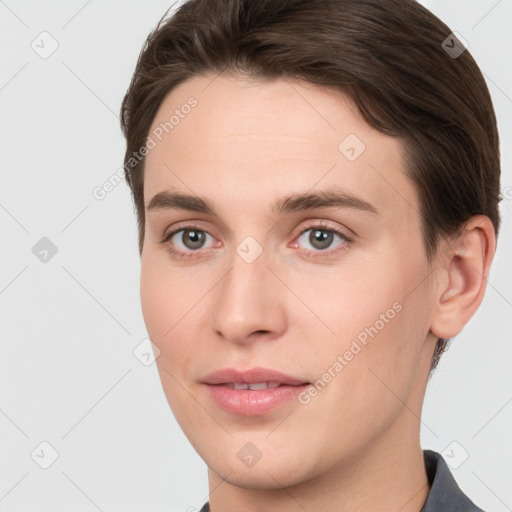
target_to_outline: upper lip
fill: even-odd
[[[276,370],[260,367],[256,367],[248,370],[239,370],[232,368],[226,368],[215,371],[207,375],[202,382],[208,384],[243,383],[259,383],[272,381],[287,385],[297,385],[309,383],[304,380],[290,376]]]

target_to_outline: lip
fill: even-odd
[[[239,370],[232,368],[222,369],[209,374],[202,381],[208,389],[211,399],[220,407],[230,413],[247,416],[254,416],[266,414],[275,408],[295,398],[311,384],[305,380],[290,376],[276,370],[257,367],[249,370]],[[279,387],[256,390],[246,389],[242,390],[229,388],[226,384],[231,383],[257,383],[270,381],[279,383]]]
[[[240,382],[253,383],[273,381],[286,385],[296,385],[309,383],[307,381],[287,375],[276,370],[258,367],[246,370],[239,370],[232,368],[226,368],[218,370],[206,376],[202,382],[206,384],[222,384]]]

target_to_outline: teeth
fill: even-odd
[[[249,383],[227,383],[226,386],[231,389],[242,390],[246,390],[248,389],[253,390],[272,389],[277,387],[281,384],[275,381],[268,381],[270,382],[253,383],[247,384]]]
[[[249,389],[252,390],[258,390],[267,389],[267,387],[268,387],[266,382],[262,382],[264,383],[253,383],[249,384]]]

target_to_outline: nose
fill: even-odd
[[[231,267],[218,284],[213,295],[214,304],[212,318],[212,327],[218,336],[229,342],[239,344],[248,344],[257,339],[264,339],[269,340],[279,337],[285,329],[286,323],[286,314],[284,301],[286,289],[282,282],[275,276],[276,270],[269,267],[270,259],[264,251],[251,263],[235,252],[231,261]]]

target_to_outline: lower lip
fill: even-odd
[[[283,385],[276,388],[257,390],[240,390],[228,388],[226,385],[210,385],[206,384],[212,398],[216,404],[228,412],[235,414],[249,416],[255,416],[264,414],[285,403],[297,397],[303,391],[308,388],[311,384],[297,385]]]

